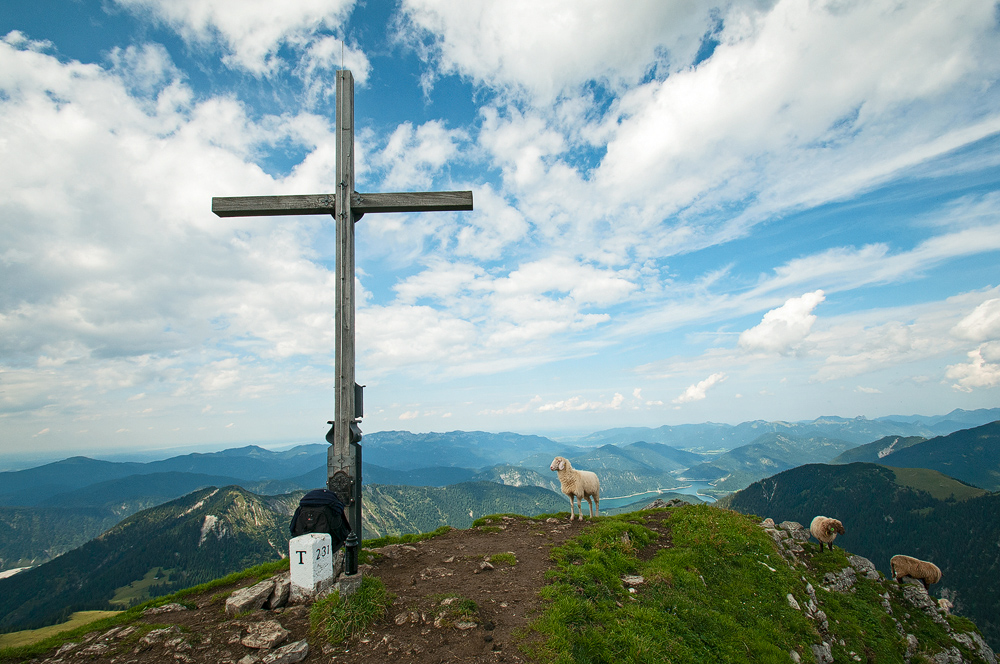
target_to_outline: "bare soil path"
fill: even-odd
[[[564,519],[535,520],[505,516],[495,524],[447,534],[410,545],[393,545],[377,550],[376,562],[363,571],[380,579],[396,598],[388,614],[361,637],[333,647],[310,632],[309,607],[303,605],[227,618],[224,609],[226,596],[251,581],[185,598],[198,608],[144,616],[141,620],[158,630],[144,635],[144,630],[121,627],[103,633],[93,632],[79,642],[33,660],[39,664],[86,662],[97,664],[190,664],[196,662],[227,664],[262,662],[280,646],[307,638],[310,651],[303,661],[366,664],[382,663],[396,659],[417,664],[437,664],[443,662],[527,662],[519,645],[530,637],[527,627],[540,607],[539,590],[545,585],[551,548],[578,534],[584,525]],[[252,625],[275,619],[289,634],[284,642],[267,651],[243,645]]]

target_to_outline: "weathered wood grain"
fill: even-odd
[[[313,194],[309,195],[220,197],[212,198],[212,211],[219,217],[254,216],[280,216],[336,213],[335,196],[331,194]],[[354,193],[351,199],[351,210],[358,215],[369,213],[439,211],[467,211],[473,209],[473,191],[445,191],[436,192]]]
[[[321,214],[335,214],[335,196],[331,194],[314,194],[310,195],[267,196],[212,197],[212,211],[219,217],[254,216],[275,216]]]
[[[444,191],[442,192],[408,192],[386,193],[356,193],[352,198],[352,209],[358,213],[407,212],[432,211],[465,211],[473,209],[473,191]]]

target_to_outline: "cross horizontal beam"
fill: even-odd
[[[309,195],[225,197],[212,197],[212,210],[218,217],[307,215],[314,214],[335,214],[335,198],[334,194],[315,194]],[[354,193],[351,200],[351,211],[358,216],[369,213],[440,211],[467,211],[473,209],[473,191],[446,191],[440,192]]]

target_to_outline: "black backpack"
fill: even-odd
[[[332,548],[335,552],[344,542],[351,531],[351,526],[345,515],[345,506],[334,493],[326,489],[316,489],[304,494],[291,520],[290,529],[293,538],[308,533],[327,533],[331,535],[332,541]]]

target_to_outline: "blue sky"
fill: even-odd
[[[321,0],[282,3],[223,0],[65,0],[7,4],[0,24],[0,454],[83,452],[322,439],[333,410],[333,221],[317,217],[219,219],[210,213],[211,196],[333,192],[334,72],[345,65],[356,78],[358,191],[474,190],[474,212],[367,216],[357,225],[358,381],[366,384],[364,431],[504,430],[555,435],[624,426],[944,412],[1000,405],[1000,8],[993,2],[649,2],[404,0],[398,3]]]

